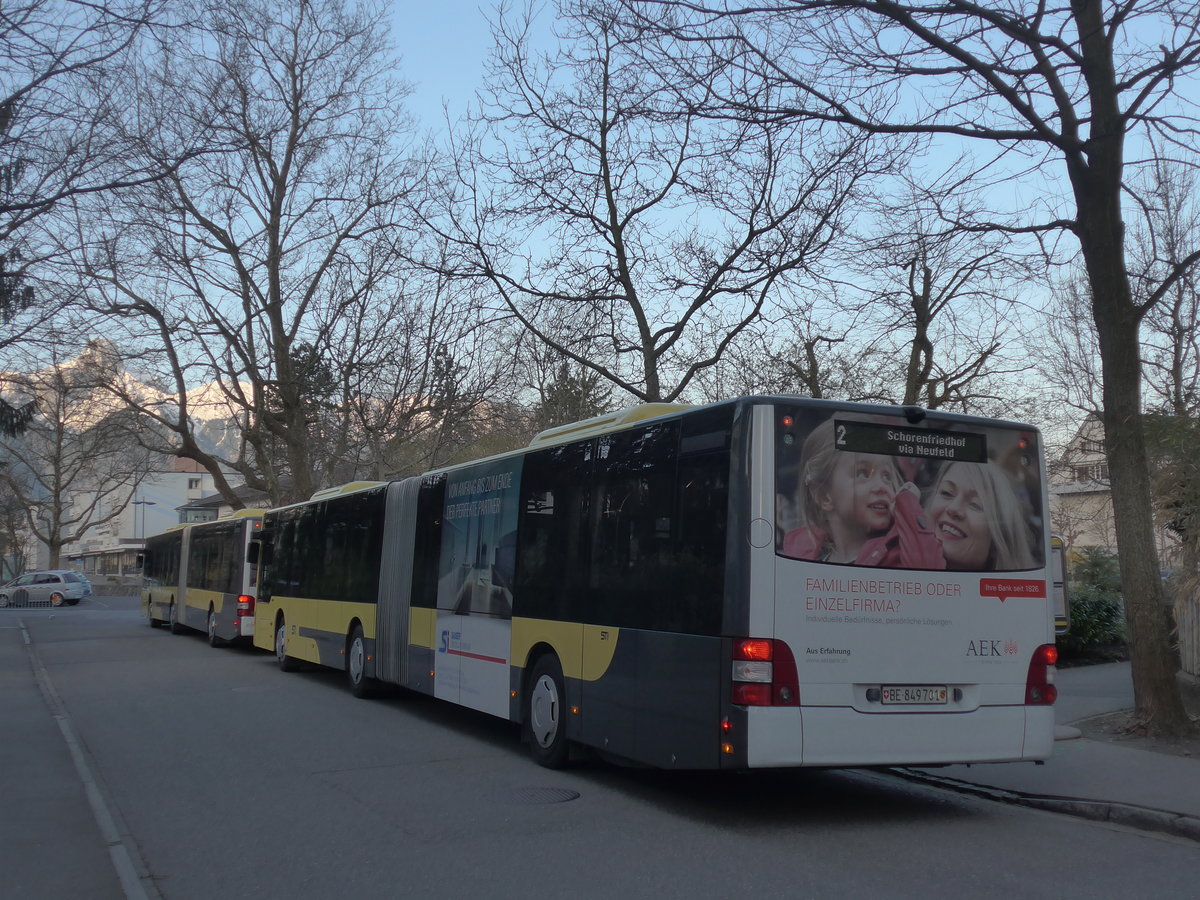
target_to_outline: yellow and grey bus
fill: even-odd
[[[650,405],[543,432],[526,449],[393,482],[352,484],[264,514],[264,574],[256,607],[255,645],[274,651],[281,669],[303,660],[343,670],[355,695],[365,695],[377,681],[394,684],[519,723],[538,763],[560,766],[575,746],[658,767],[700,769],[928,764],[1046,759],[1053,749],[1054,631],[1044,466],[1039,433],[1031,426],[906,407],[873,406],[784,397],[748,397],[701,407]]]
[[[260,539],[262,510],[251,508],[211,522],[180,525],[147,539],[144,554],[145,587],[142,593],[143,612],[153,628],[165,623],[173,634],[192,629],[206,632],[210,643],[214,647],[254,636],[254,607],[258,576],[257,554],[250,546]]]

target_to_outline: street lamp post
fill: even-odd
[[[151,505],[156,505],[157,502],[143,499],[136,499],[131,503],[138,509],[135,509],[135,532],[134,539],[135,543],[139,542],[144,549],[145,543],[145,507]],[[141,521],[139,526],[138,519],[139,513]]]
[[[151,505],[156,505],[155,501],[140,499],[132,501],[132,505],[139,508],[135,513],[135,541],[140,539],[144,542],[145,536],[145,507]],[[140,527],[136,517],[140,513]]]

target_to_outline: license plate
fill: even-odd
[[[882,703],[898,705],[947,704],[948,691],[946,686],[937,685],[933,686],[911,685],[896,685],[881,687]]]

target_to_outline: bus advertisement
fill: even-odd
[[[662,768],[729,769],[781,766],[855,766],[1044,760],[1053,747],[1054,618],[1041,435],[1030,426],[938,412],[782,397],[748,397],[703,407],[647,406],[544,432],[524,450],[395,482],[349,485],[264,515],[265,571],[256,608],[255,645],[275,652],[282,669],[304,660],[344,670],[355,695],[367,695],[377,682],[391,683],[519,723],[538,763],[561,766],[572,746]]]

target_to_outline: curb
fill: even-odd
[[[980,798],[1133,828],[1137,830],[1161,833],[1200,843],[1200,817],[1170,811],[1124,803],[1035,794],[984,786],[905,768],[891,768],[886,771],[902,779],[937,787]]]

